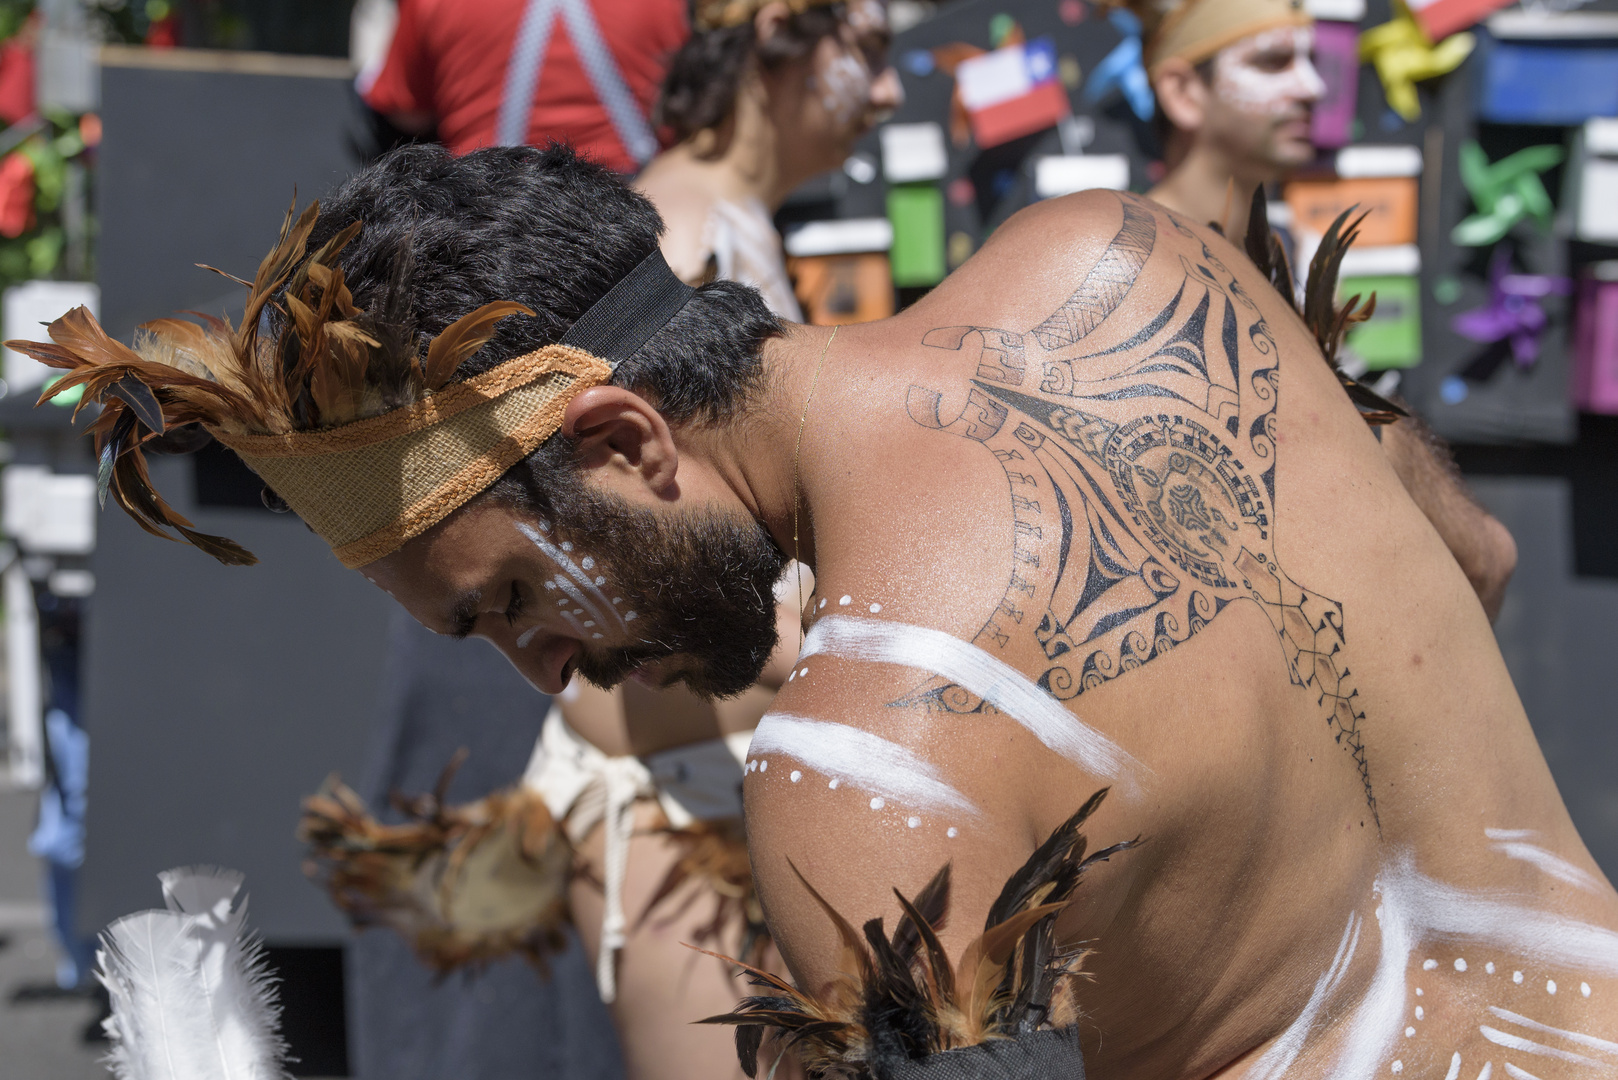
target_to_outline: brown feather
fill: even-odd
[[[434,338],[429,345],[425,368],[426,385],[429,390],[435,392],[447,385],[461,363],[473,355],[495,335],[499,321],[513,314],[532,316],[536,313],[525,305],[510,301],[497,301],[482,306],[452,323]]]

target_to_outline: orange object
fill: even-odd
[[[1412,244],[1416,242],[1418,183],[1413,177],[1380,177],[1324,181],[1297,181],[1286,185],[1284,198],[1294,215],[1293,227],[1296,231],[1323,235],[1339,214],[1357,204],[1360,211],[1369,211],[1355,245],[1361,247]]]
[[[787,259],[788,270],[794,281],[795,291],[809,323],[817,325],[838,325],[871,321],[892,316],[895,310],[894,295],[888,256],[881,252],[871,253],[801,256]]]
[[[33,203],[35,191],[34,168],[30,159],[22,153],[13,152],[0,161],[0,236],[15,238],[32,228],[35,222]]]

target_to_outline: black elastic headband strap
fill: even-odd
[[[695,290],[673,274],[657,247],[586,311],[563,336],[561,343],[579,348],[615,366],[635,353],[685,306]]]

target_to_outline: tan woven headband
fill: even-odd
[[[583,389],[608,381],[611,366],[588,352],[565,345],[549,345],[446,388],[414,405],[329,430],[278,435],[246,435],[212,431],[215,437],[238,454],[284,502],[329,543],[344,565],[355,569],[388,554],[439,522],[482,491],[559,429],[566,406]]]
[[[1314,23],[1300,0],[1188,0],[1165,17],[1147,43],[1145,61],[1149,73],[1155,76],[1162,61],[1177,57],[1195,65],[1211,57],[1227,46],[1252,35],[1281,26],[1309,26]]]

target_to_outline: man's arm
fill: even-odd
[[[1446,444],[1422,421],[1413,415],[1383,428],[1382,446],[1404,487],[1444,540],[1477,594],[1491,623],[1498,616],[1508,582],[1516,565],[1517,549],[1509,530],[1478,503],[1467,488]]]

